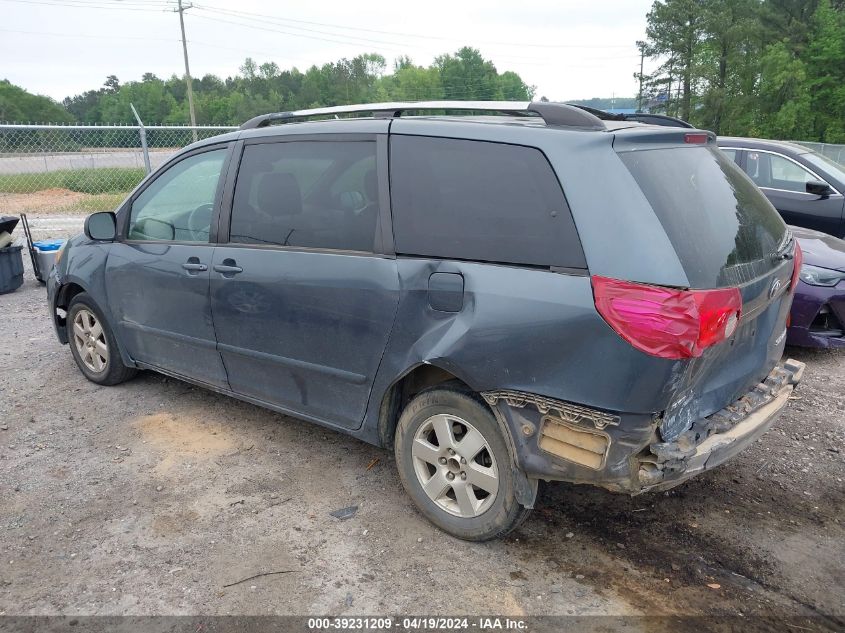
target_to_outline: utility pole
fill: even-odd
[[[191,126],[195,128],[196,124],[196,120],[193,99],[192,80],[189,67],[188,55],[185,32],[184,19],[183,15],[185,10],[192,8],[192,4],[183,5],[182,0],[178,0],[178,8],[173,10],[179,13],[183,49],[185,69],[185,74]],[[193,142],[197,141],[197,129],[192,129]]]
[[[640,49],[641,57],[639,76],[638,108],[637,109],[638,112],[642,112],[643,86],[643,74],[644,66],[645,46],[645,42],[641,41],[637,43]]]

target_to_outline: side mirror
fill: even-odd
[[[116,215],[112,212],[98,212],[87,217],[84,224],[84,233],[89,239],[99,241],[113,241],[116,237]]]
[[[829,197],[833,191],[826,182],[820,181],[812,180],[806,182],[805,189],[807,193],[824,197]]]

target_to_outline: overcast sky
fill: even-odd
[[[195,78],[210,73],[223,77],[235,74],[248,55],[260,63],[271,60],[284,69],[295,66],[302,69],[366,52],[380,52],[392,67],[393,58],[407,53],[417,64],[429,65],[435,56],[469,44],[480,49],[485,58],[492,59],[499,71],[512,70],[537,88],[537,95],[557,100],[636,95],[639,57],[635,42],[644,37],[645,16],[653,0],[606,0],[602,2],[563,0],[534,0],[530,2],[492,2],[488,0],[433,0],[405,4],[406,9],[385,0],[325,0],[291,3],[250,0],[199,0],[185,15],[191,70]],[[172,11],[177,0],[0,0],[0,76],[33,92],[57,99],[101,86],[106,76],[114,73],[122,82],[139,79],[147,71],[162,77],[184,73],[178,14]]]

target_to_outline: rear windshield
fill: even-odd
[[[776,265],[773,256],[782,245],[786,231],[785,224],[766,198],[729,158],[714,149],[702,147],[680,147],[619,153],[620,158],[632,174],[654,210],[677,254],[692,287],[702,288],[737,285],[767,273]]]

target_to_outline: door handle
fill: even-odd
[[[188,271],[194,272],[199,271],[204,271],[208,270],[208,266],[204,264],[198,263],[187,262],[182,264],[182,268]]]
[[[241,267],[237,266],[235,261],[228,258],[224,260],[222,264],[217,264],[213,266],[213,270],[217,272],[221,273],[225,276],[232,276],[239,273],[243,272],[243,269]]]

